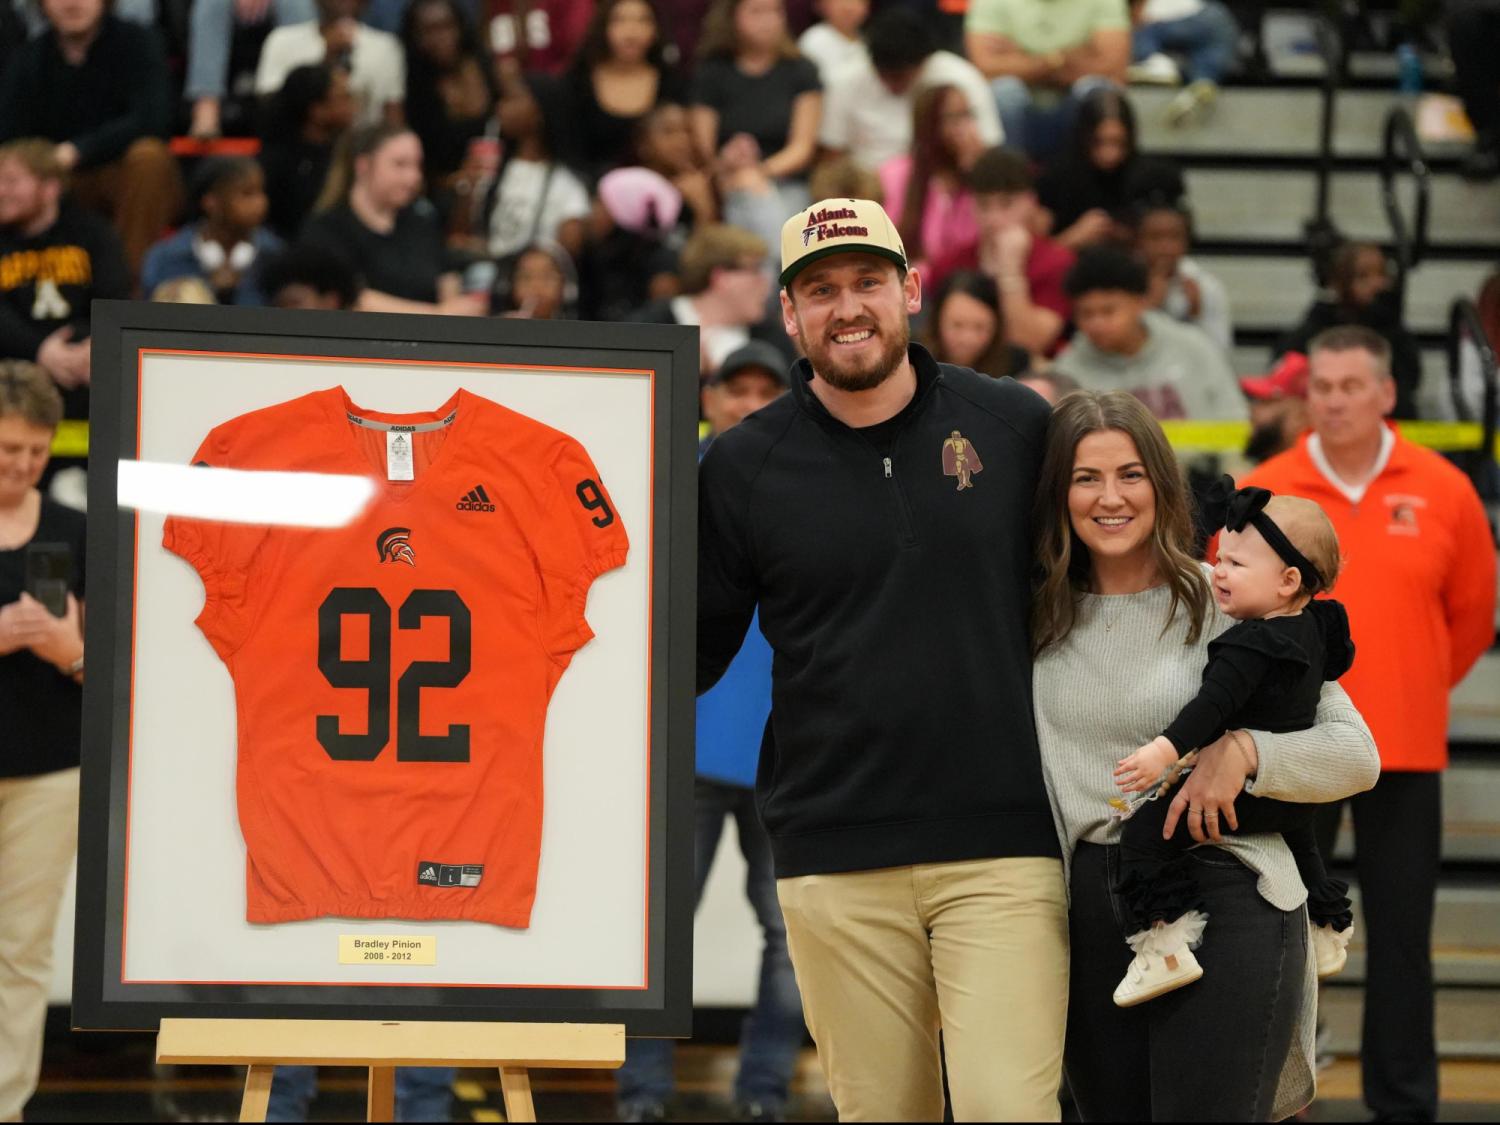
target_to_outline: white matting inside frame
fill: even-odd
[[[585,371],[148,354],[141,357],[141,460],[187,465],[209,429],[240,414],[339,384],[363,408],[391,412],[431,411],[461,386],[571,435],[591,454],[631,538],[628,564],[595,580],[586,611],[596,637],[576,654],[553,695],[547,718],[544,757],[545,798],[538,888],[530,927],[523,931],[476,922],[330,918],[255,926],[245,921],[245,849],[235,805],[236,732],[233,681],[194,623],[203,603],[202,583],[189,565],[160,546],[164,516],[141,513],[138,534],[124,981],[281,982],[641,988],[645,985],[649,611],[652,537],[652,389],[649,375]],[[340,934],[437,935],[436,965],[339,965]]]

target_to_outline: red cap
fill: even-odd
[[[1263,376],[1240,378],[1240,386],[1248,397],[1258,400],[1275,400],[1289,397],[1306,398],[1308,385],[1309,365],[1307,356],[1300,352],[1293,351],[1285,353],[1270,372]]]

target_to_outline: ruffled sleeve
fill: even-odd
[[[1340,602],[1329,599],[1314,599],[1306,608],[1322,633],[1325,655],[1323,678],[1328,681],[1337,680],[1351,669],[1355,653],[1347,612]]]
[[[1313,659],[1304,646],[1287,630],[1276,627],[1270,620],[1250,619],[1237,624],[1210,643],[1208,649],[1210,660],[1226,649],[1237,649],[1257,653],[1275,663],[1300,670],[1312,665]]]

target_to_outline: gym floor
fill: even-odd
[[[26,1121],[227,1121],[237,1119],[243,1073],[228,1067],[157,1067],[153,1060],[154,1036],[146,1034],[71,1034],[56,1019],[50,1022],[46,1058],[40,1089],[26,1110]],[[729,1046],[694,1044],[678,1051],[679,1093],[671,1117],[682,1121],[723,1121],[730,1112],[736,1051]],[[538,1120],[612,1121],[614,1077],[607,1071],[534,1071],[533,1088]],[[1500,1119],[1500,1063],[1448,1061],[1442,1065],[1442,1121],[1492,1121]],[[1358,1061],[1341,1058],[1321,1075],[1321,1098],[1301,1119],[1313,1122],[1362,1121],[1369,1116],[1359,1102]],[[320,1093],[311,1113],[313,1121],[363,1120],[365,1111],[365,1080],[361,1070],[328,1067],[320,1077]],[[498,1075],[482,1071],[462,1071],[456,1084],[453,1121],[503,1121]],[[804,1051],[789,1111],[793,1121],[833,1121],[833,1108],[824,1089],[813,1050]]]

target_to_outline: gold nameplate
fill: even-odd
[[[344,935],[339,937],[339,963],[343,965],[374,964],[436,965],[436,936],[380,935]]]

